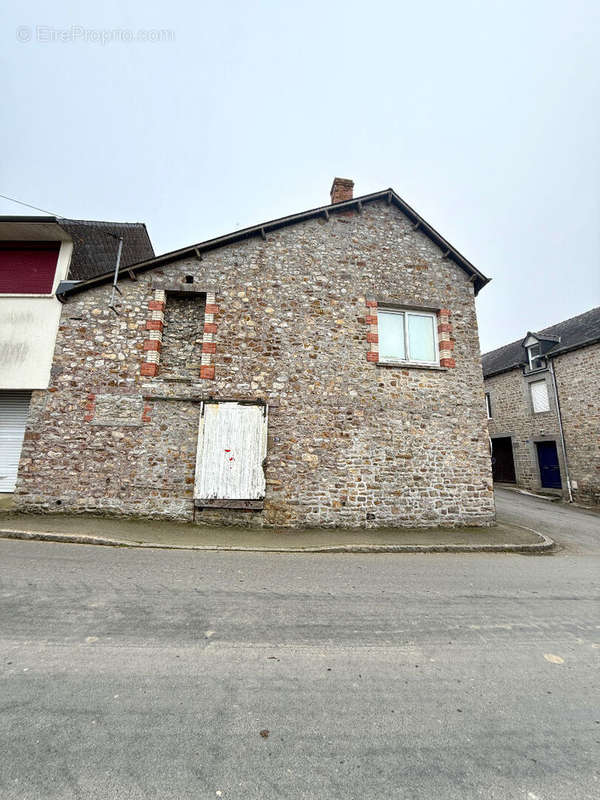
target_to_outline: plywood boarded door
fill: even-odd
[[[233,402],[203,403],[200,417],[194,498],[197,506],[240,508],[262,508],[265,493],[265,478],[263,463],[266,456],[268,412],[266,406]]]

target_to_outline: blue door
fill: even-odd
[[[562,485],[556,443],[557,442],[551,441],[536,443],[541,481],[541,486],[545,488],[554,488],[561,489]]]

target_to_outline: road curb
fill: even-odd
[[[445,544],[423,545],[365,544],[350,544],[322,545],[306,547],[280,546],[275,547],[240,545],[184,545],[129,541],[92,536],[12,529],[0,529],[0,538],[26,540],[132,548],[153,549],[240,552],[305,553],[460,553],[485,552],[508,553],[534,553],[547,552],[555,546],[555,542],[545,534],[525,526],[513,525],[538,536],[541,541],[528,544],[517,544],[511,543],[479,545]]]

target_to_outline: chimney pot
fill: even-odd
[[[330,191],[331,203],[334,204],[354,199],[353,198],[353,193],[354,181],[350,179],[335,177]]]

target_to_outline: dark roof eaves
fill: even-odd
[[[484,275],[414,210],[390,188],[385,190],[355,198],[339,203],[323,206],[272,220],[166,253],[144,261],[129,265],[123,272],[133,271],[139,272],[151,269],[162,264],[170,263],[196,251],[205,252],[239,242],[283,227],[330,213],[335,213],[344,209],[386,198],[395,203],[408,217],[413,219],[440,248],[445,248],[447,257],[452,257],[456,264],[474,279],[475,293],[492,280]],[[110,272],[81,282],[64,292],[63,296],[71,295],[102,284],[113,279],[114,273]]]
[[[484,368],[483,373],[484,380],[513,370],[518,369],[524,365],[524,361],[519,363],[515,364],[498,369],[488,372],[487,373]]]
[[[34,223],[58,223],[59,218],[52,216],[27,216],[5,215],[0,215],[0,222],[11,222]]]
[[[576,350],[591,346],[600,342],[600,336],[594,336],[592,338],[560,348],[554,349],[546,354],[548,358],[554,358],[557,356]]]

